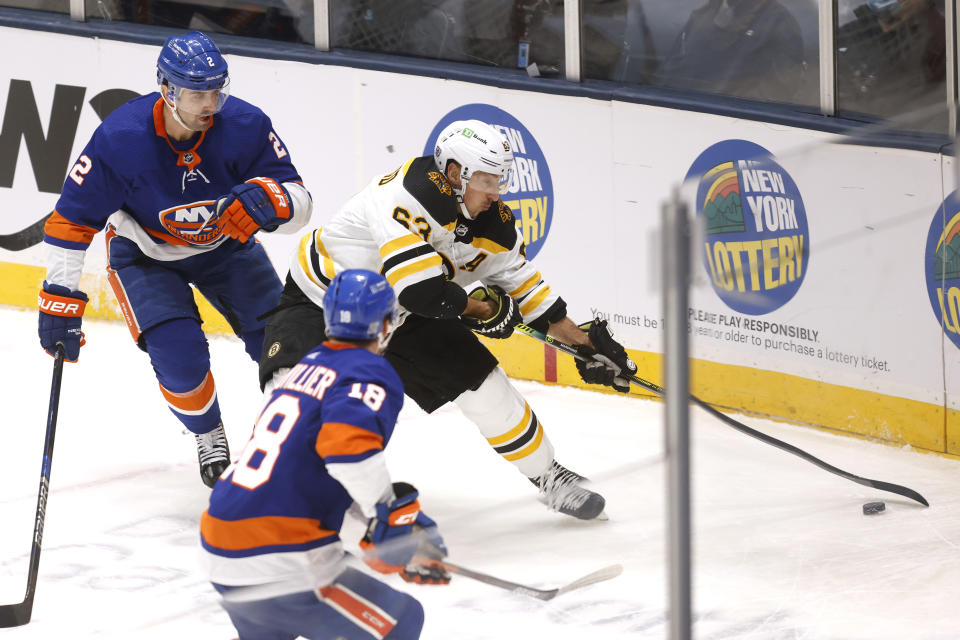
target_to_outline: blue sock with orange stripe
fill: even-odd
[[[144,333],[145,343],[163,395],[171,411],[189,431],[199,434],[208,432],[220,423],[221,416],[214,382],[210,367],[208,344],[198,322],[192,319],[181,318],[168,321],[150,329]]]

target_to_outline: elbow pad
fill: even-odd
[[[407,287],[399,294],[398,299],[399,304],[412,313],[423,316],[441,319],[449,319],[458,318],[467,305],[467,292],[461,287],[440,277],[436,277],[416,283]]]
[[[558,298],[548,309],[535,320],[527,323],[526,324],[532,328],[544,334],[548,332],[550,325],[561,320],[567,316],[567,307],[565,302],[562,298]]]

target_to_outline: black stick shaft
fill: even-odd
[[[62,343],[57,343],[55,356],[42,464],[29,565],[25,598],[21,603],[0,606],[0,628],[21,626],[30,622],[38,575],[47,500],[48,496],[54,443],[65,352]]]
[[[732,428],[772,446],[797,456],[831,473],[865,486],[907,497],[925,506],[929,506],[928,502],[921,494],[907,487],[883,481],[864,478],[835,467],[797,447],[749,427],[723,413],[691,394],[689,399],[697,405]],[[577,352],[576,348],[523,324],[517,324],[515,329],[548,345],[581,360],[589,359]],[[637,376],[625,376],[632,382],[663,398],[665,392],[662,387]]]

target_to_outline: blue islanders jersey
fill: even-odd
[[[216,484],[201,522],[201,540],[212,582],[229,586],[286,583],[289,592],[327,585],[342,569],[344,555],[339,535],[345,514],[355,501],[366,517],[373,516],[377,502],[394,498],[383,455],[403,402],[403,385],[397,373],[384,358],[361,348],[327,341],[306,355],[271,393],[244,450]]]
[[[274,131],[270,119],[258,108],[238,98],[230,96],[207,130],[182,143],[167,137],[163,120],[164,103],[157,92],[133,99],[115,110],[101,123],[68,174],[54,212],[45,227],[45,242],[61,249],[85,251],[95,233],[109,224],[116,229],[117,234],[134,240],[145,254],[159,260],[175,260],[215,248],[225,241],[214,203],[237,185],[256,177],[268,177],[279,183],[302,183],[283,143]]]

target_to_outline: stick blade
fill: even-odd
[[[593,584],[604,581],[609,580],[618,576],[623,572],[623,566],[619,564],[615,564],[598,570],[584,576],[573,582],[558,589],[556,595],[558,595]]]
[[[623,570],[623,566],[619,564],[615,564],[598,570],[584,576],[568,584],[558,588],[547,590],[524,589],[524,588],[517,589],[516,591],[545,601],[549,601],[562,594],[600,582],[612,579],[620,575]]]
[[[30,622],[32,613],[32,602],[26,601],[18,604],[4,605],[0,606],[0,628],[8,628],[22,626]]]
[[[886,491],[906,497],[915,501],[925,506],[929,507],[928,501],[919,493],[907,487],[877,480],[869,480],[871,486],[880,490]]]

